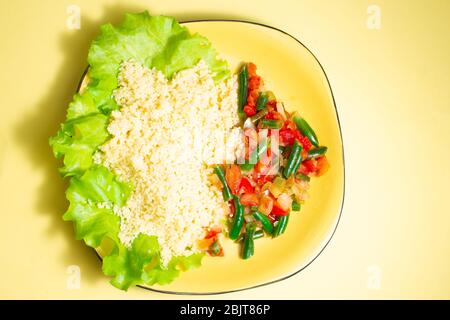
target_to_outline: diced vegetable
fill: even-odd
[[[256,230],[253,236],[253,240],[254,240],[264,237],[264,231],[261,229],[257,229],[259,230]],[[244,240],[245,236],[245,234],[241,234],[237,240],[235,241],[238,242],[242,242]]]
[[[239,190],[239,188],[242,176],[240,169],[241,168],[237,165],[233,164],[226,168],[225,174],[225,178],[228,185],[230,189],[232,194],[238,194]]]
[[[286,180],[281,177],[276,177],[271,185],[270,184],[269,190],[274,197],[276,198],[284,191],[286,184]]]
[[[244,164],[240,164],[240,167],[242,171],[247,172],[251,171],[254,167],[254,164],[246,163],[242,163]]]
[[[216,166],[214,169],[214,171],[217,176],[221,182],[223,186],[222,193],[224,201],[228,201],[232,198],[232,194],[230,189],[227,183],[225,178],[225,174],[222,167],[220,166]]]
[[[283,124],[282,120],[268,119],[261,119],[261,124],[263,128],[275,129],[279,129],[281,128]]]
[[[328,171],[329,167],[329,163],[326,157],[324,156],[317,159],[317,167],[316,176],[318,177],[322,175],[326,172]]]
[[[292,206],[291,210],[294,211],[300,211],[301,207],[301,204],[299,202],[295,201],[293,201],[292,204]]]
[[[276,225],[273,233],[273,237],[277,237],[284,233],[286,229],[289,219],[289,215],[284,215],[286,216],[281,216],[278,221],[277,225]]]
[[[249,179],[244,177],[243,177],[240,182],[239,189],[239,193],[252,193],[254,192],[254,188],[251,183]]]
[[[255,232],[256,228],[254,224],[247,224],[246,229],[246,233],[244,239],[243,251],[242,255],[243,259],[247,259],[254,255],[254,239],[253,239]]]
[[[274,93],[271,91],[267,91],[265,92],[268,98],[269,103],[271,101],[276,101],[276,97]]]
[[[213,238],[207,238],[199,240],[197,244],[199,249],[202,250],[206,250],[214,243],[215,239]]]
[[[260,203],[258,208],[259,212],[260,212],[266,215],[270,214],[272,210],[273,206],[273,199],[270,197],[266,195],[262,195],[260,199]]]
[[[310,177],[306,175],[301,173],[297,173],[296,176],[296,178],[300,180],[309,182],[310,181]]]
[[[258,196],[254,193],[246,193],[242,195],[240,199],[242,205],[245,206],[258,206],[259,202]]]
[[[212,256],[219,256],[223,255],[223,250],[218,239],[216,237],[216,239],[213,243],[209,248],[208,253]]]
[[[314,131],[308,123],[302,117],[298,116],[293,116],[293,120],[297,127],[301,132],[301,133],[307,137],[314,146],[319,147],[319,144],[318,139]]]
[[[307,157],[307,159],[317,158],[318,157],[322,156],[326,153],[328,148],[324,146],[323,146],[309,150]]]
[[[264,109],[260,111],[253,116],[251,118],[252,123],[255,123],[266,116],[268,112],[268,110],[266,109]]]
[[[285,193],[282,193],[278,196],[277,201],[277,202],[280,208],[284,211],[289,211],[291,208],[292,203],[292,199],[289,195]]]
[[[267,233],[272,234],[273,232],[273,227],[272,223],[268,217],[264,214],[260,212],[256,211],[253,215],[255,218],[256,219],[261,222],[263,228]]]
[[[277,201],[274,201],[273,206],[271,213],[272,215],[279,216],[284,216],[289,214],[289,210],[285,210],[279,205]]]
[[[245,116],[244,115],[244,111],[243,108],[246,103],[247,99],[248,87],[248,75],[247,64],[244,64],[239,74],[238,79],[238,112],[241,117]]]
[[[256,109],[259,111],[265,109],[267,114],[267,111],[266,106],[268,101],[268,97],[266,93],[260,93],[259,97],[258,97],[256,105]]]
[[[235,211],[232,226],[229,234],[229,238],[232,240],[236,240],[238,237],[241,231],[242,227],[244,223],[244,208],[241,204],[238,197],[237,196],[233,196],[233,200]]]
[[[243,109],[244,112],[247,117],[249,117],[253,116],[257,113],[256,106],[250,105],[245,105]]]
[[[295,139],[294,144],[291,153],[290,153],[286,167],[284,169],[283,174],[285,178],[288,178],[293,174],[296,167],[301,156],[302,147],[299,142]]]
[[[302,160],[302,150],[300,150],[300,154],[298,156],[294,165],[293,172],[291,172],[295,175],[298,171],[300,166],[301,166]]]

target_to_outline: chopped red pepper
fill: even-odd
[[[243,109],[243,110],[246,114],[249,118],[250,117],[256,114],[256,109],[255,105],[251,106],[249,105],[245,105]]]
[[[254,188],[250,182],[250,180],[244,177],[241,180],[239,188],[239,193],[252,193],[254,192]]]
[[[220,227],[214,227],[210,229],[205,237],[205,239],[213,238],[214,237],[222,231]]]
[[[271,213],[272,215],[279,216],[286,216],[289,212],[282,209],[277,202],[278,201],[274,201],[273,207]]]
[[[315,162],[311,159],[312,160],[306,160],[301,163],[299,170],[300,173],[307,175],[316,171],[317,169]]]
[[[254,193],[245,193],[247,194],[243,194],[240,199],[241,204],[245,206],[258,206],[259,202],[258,196]]]

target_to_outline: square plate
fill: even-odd
[[[307,119],[316,132],[322,145],[328,146],[327,157],[332,168],[323,176],[311,179],[310,196],[299,213],[292,213],[286,233],[274,240],[268,237],[257,240],[255,244],[255,254],[250,260],[244,260],[239,257],[239,246],[227,238],[223,243],[226,257],[219,258],[205,257],[200,268],[183,273],[170,284],[162,286],[142,287],[154,291],[177,294],[218,294],[251,288],[268,284],[288,278],[304,269],[320,254],[330,240],[337,226],[343,206],[345,176],[342,140],[338,116],[330,84],[322,67],[314,55],[298,40],[286,33],[275,28],[259,24],[241,21],[228,21],[208,20],[181,23],[192,32],[196,32],[208,38],[221,56],[229,62],[232,71],[236,72],[243,61],[252,62],[256,64],[267,88],[275,93],[278,100],[283,101],[288,111],[297,111]],[[84,77],[81,86],[87,82]]]

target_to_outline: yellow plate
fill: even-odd
[[[239,258],[239,247],[229,240],[224,241],[225,257],[221,258],[204,257],[202,266],[198,269],[184,272],[173,283],[163,286],[153,286],[147,289],[168,293],[205,294],[222,293],[246,289],[268,284],[288,278],[303,270],[320,254],[330,240],[337,226],[342,209],[344,193],[344,167],[343,148],[338,116],[329,82],[323,69],[317,59],[302,43],[283,31],[259,24],[237,21],[211,21],[183,22],[192,32],[197,32],[207,37],[223,58],[227,60],[235,72],[242,61],[253,61],[258,67],[258,72],[264,80],[266,87],[275,93],[278,99],[284,102],[288,111],[298,110],[308,121],[315,130],[322,145],[329,146],[327,156],[332,168],[321,178],[311,178],[310,197],[298,213],[292,213],[286,232],[280,237],[273,240],[269,238],[258,239],[255,243],[255,255],[250,259],[245,261]]]

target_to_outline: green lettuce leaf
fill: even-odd
[[[92,156],[97,147],[104,143],[109,136],[106,128],[108,121],[108,117],[103,114],[97,113],[71,119],[62,124],[61,128],[57,135],[50,138],[50,145],[52,146],[55,157],[60,158],[64,155],[64,165],[60,170],[63,175],[67,176],[80,174],[92,166],[93,164]]]
[[[131,186],[120,181],[106,168],[102,166],[94,166],[88,170],[80,177],[73,177],[66,192],[66,196],[70,203],[69,207],[62,219],[74,222],[76,237],[79,240],[83,239],[88,245],[95,248],[101,245],[103,238],[107,237],[118,243],[118,235],[120,228],[120,218],[113,211],[113,206],[120,206],[124,205],[131,191]],[[101,208],[99,202],[103,205]]]
[[[62,175],[70,177],[70,183],[66,193],[70,205],[63,218],[74,223],[76,238],[84,240],[88,246],[97,248],[106,240],[112,241],[112,247],[108,254],[103,257],[103,270],[105,274],[113,277],[111,283],[122,290],[137,284],[168,284],[183,271],[200,266],[203,254],[196,254],[186,257],[174,257],[167,266],[163,266],[160,259],[160,248],[156,238],[141,234],[134,241],[129,249],[119,241],[120,219],[113,211],[113,206],[124,206],[132,189],[130,185],[121,181],[113,173],[103,166],[95,165],[92,158],[98,147],[109,139],[107,128],[111,111],[121,108],[113,99],[113,91],[117,88],[119,68],[122,62],[132,59],[150,68],[157,67],[168,79],[181,70],[192,67],[202,59],[207,63],[217,82],[229,76],[229,70],[226,62],[217,58],[217,54],[207,39],[197,34],[191,34],[186,28],[179,25],[173,18],[162,16],[151,16],[146,12],[136,14],[127,14],[122,24],[117,27],[108,24],[101,26],[101,32],[91,45],[88,56],[89,70],[87,87],[75,95],[67,110],[67,117],[57,134],[48,140],[56,158],[63,158],[63,166],[60,170]]]

